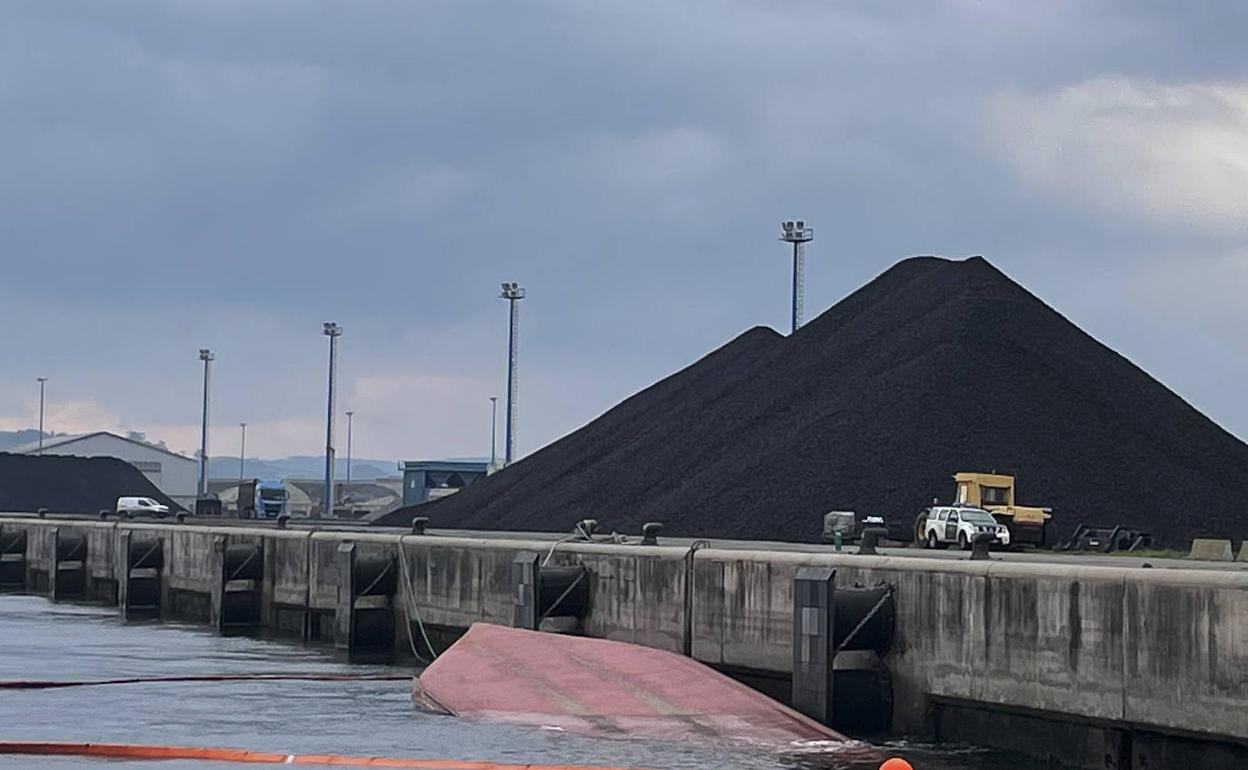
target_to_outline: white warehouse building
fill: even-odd
[[[87,434],[45,437],[42,446],[42,454],[87,457],[111,457],[120,459],[132,465],[166,495],[182,506],[193,509],[197,494],[198,478],[198,461],[155,445],[109,432],[101,431]],[[12,453],[33,455],[40,452],[38,442],[32,442],[7,450]]]

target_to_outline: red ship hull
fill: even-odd
[[[414,684],[413,698],[418,702],[434,701],[458,716],[549,727],[584,733],[677,740],[730,741],[789,746],[803,742],[848,742],[846,737],[688,657],[626,643],[476,624],[428,668]]]

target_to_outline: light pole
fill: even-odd
[[[247,422],[240,422],[241,435],[240,440],[239,480],[239,487],[241,492],[244,476],[245,441]],[[240,511],[242,510],[240,506]]]
[[[49,377],[38,377],[39,387],[39,408],[38,431],[38,445],[37,454],[42,455],[44,436],[44,418],[45,396],[45,384]]]
[[[199,358],[203,363],[203,388],[200,459],[198,490],[198,497],[202,499],[207,496],[208,454],[208,435],[210,392],[210,366],[215,357],[209,349],[199,349]]]
[[[351,470],[352,458],[353,411],[345,411],[348,421],[347,452],[346,477],[346,487],[343,491],[344,498],[349,495],[349,487],[351,482],[352,468]]]
[[[780,240],[793,244],[792,309],[792,332],[796,332],[803,323],[804,303],[804,245],[813,239],[813,228],[806,227],[805,222],[801,220],[783,222]]]
[[[506,409],[505,444],[504,466],[509,465],[513,462],[515,449],[515,439],[517,390],[518,336],[519,329],[518,302],[526,297],[526,291],[516,282],[503,282],[500,297],[509,301],[510,318],[508,342],[508,387]]]
[[[329,352],[326,445],[326,460],[324,486],[322,505],[322,516],[333,517],[334,488],[334,464],[335,460],[334,441],[336,371],[336,360],[337,342],[344,330],[334,322],[324,322],[323,327],[323,334],[329,337]]]
[[[491,448],[490,461],[490,470],[492,471],[496,465],[497,409],[497,397],[491,396],[489,399],[491,403],[491,409],[492,413],[491,420],[491,440],[490,444]]]

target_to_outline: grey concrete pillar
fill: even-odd
[[[799,569],[794,578],[793,652],[792,701],[794,708],[821,723],[830,724],[833,713],[833,658],[832,643],[835,615],[834,589],[835,570],[831,568],[807,566]]]
[[[337,570],[339,574],[337,602],[335,610],[335,630],[334,637],[335,647],[345,650],[350,653],[354,646],[354,625],[353,620],[356,596],[355,575],[355,562],[357,546],[354,542],[343,542],[337,546],[335,557]]]
[[[210,621],[212,625],[219,633],[223,631],[224,611],[224,596],[226,583],[224,562],[227,539],[224,535],[214,535],[212,539],[210,560],[212,573],[215,576],[210,586]]]
[[[540,554],[526,551],[518,554],[514,557],[511,568],[513,591],[515,591],[515,601],[513,613],[513,627],[538,631],[541,621],[539,605]]]
[[[124,620],[127,616],[127,605],[129,597],[128,584],[128,577],[130,569],[129,562],[129,553],[133,532],[128,530],[123,530],[118,533],[117,542],[119,547],[113,555],[114,563],[114,573],[117,579],[117,596],[118,606]]]

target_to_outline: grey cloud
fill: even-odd
[[[315,328],[328,317],[345,322],[356,372],[398,377],[444,370],[498,389],[503,305],[493,295],[500,279],[525,281],[525,371],[578,383],[575,406],[551,398],[526,413],[531,440],[539,443],[756,322],[785,326],[787,277],[773,230],[781,217],[803,215],[818,227],[809,270],[808,308],[822,308],[907,253],[985,253],[1107,340],[1145,349],[1148,367],[1161,373],[1190,360],[1139,344],[1134,300],[1120,276],[1182,250],[1225,252],[1225,238],[1173,231],[1160,221],[1082,206],[1024,184],[991,144],[992,105],[1002,92],[1049,93],[1105,75],[1183,84],[1245,79],[1239,4],[1096,3],[654,2],[193,3],[91,3],[13,3],[0,43],[0,236],[8,254],[1,293],[9,315],[52,303],[59,318],[8,349],[35,368],[54,355],[96,372],[82,386],[126,414],[167,423],[193,414],[195,369],[177,356],[204,343],[223,347],[223,409],[316,415],[321,351]],[[111,371],[118,357],[155,355],[171,386],[160,395],[139,397]],[[1220,387],[1193,382],[1189,389],[1230,427],[1248,430],[1248,414]],[[228,360],[273,364],[262,385],[225,385]],[[1071,286],[1061,276],[1091,260],[1093,289]],[[117,313],[116,335],[94,330]]]

